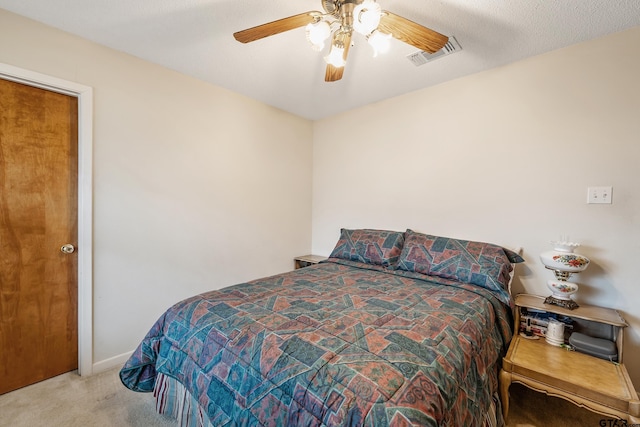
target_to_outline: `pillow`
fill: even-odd
[[[341,229],[341,236],[329,257],[388,267],[396,263],[401,253],[404,241],[404,233],[384,230],[360,229],[353,230],[345,229]]]
[[[396,268],[397,269],[456,280],[460,282],[471,284],[495,291],[508,290],[510,278],[509,274],[513,269],[512,263],[516,263],[524,261],[517,253],[499,246],[488,243],[469,241],[423,234],[408,230],[405,234],[405,243]]]

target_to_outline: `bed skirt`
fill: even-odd
[[[188,392],[180,382],[173,378],[158,372],[155,384],[153,394],[156,401],[156,412],[176,419],[179,427],[214,427],[211,423],[206,413],[199,404],[197,400]],[[489,411],[485,416],[483,427],[502,427],[504,424],[501,414],[501,403],[496,392],[493,397]]]
[[[161,414],[171,417],[177,420],[180,427],[214,427],[211,423],[206,413],[199,404],[197,400],[188,392],[180,382],[173,378],[160,373],[157,376],[153,393],[156,403],[156,411]]]

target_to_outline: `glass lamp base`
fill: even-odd
[[[546,304],[556,305],[570,310],[574,310],[580,306],[574,301],[570,299],[561,299],[557,298],[552,295],[546,298],[544,302]]]

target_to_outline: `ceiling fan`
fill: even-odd
[[[364,35],[374,50],[374,55],[387,49],[391,37],[409,44],[421,50],[433,53],[441,49],[448,41],[448,37],[396,14],[382,10],[375,0],[321,0],[324,12],[310,11],[263,24],[234,33],[235,39],[240,42],[247,43],[304,26],[306,26],[306,35],[314,50],[320,51],[324,49],[325,41],[330,39],[330,50],[325,59],[327,66],[325,74],[325,81],[329,82],[341,80],[354,32]]]

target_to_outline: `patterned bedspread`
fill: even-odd
[[[511,335],[509,311],[488,289],[438,278],[394,271],[389,272],[335,260],[280,275],[198,295],[174,305],[156,322],[119,374],[123,382],[131,390],[148,392],[153,390],[156,374],[160,372],[180,381],[206,412],[213,425],[220,426],[465,426],[481,425],[496,390],[499,362]]]

